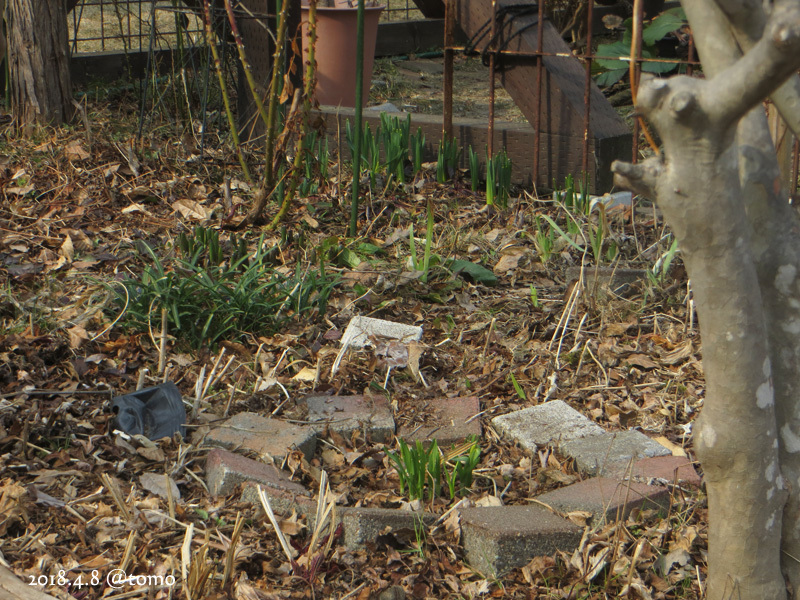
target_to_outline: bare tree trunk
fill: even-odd
[[[800,242],[796,214],[786,201],[786,193],[775,184],[780,175],[778,164],[771,158],[774,153],[762,110],[755,109],[740,123],[737,134],[740,158],[739,176],[748,213],[755,232],[753,247],[766,311],[775,386],[777,424],[781,438],[780,451],[781,472],[791,492],[784,510],[782,540],[783,559],[787,566],[784,571],[796,598],[800,598],[800,413],[797,406],[800,395],[800,341],[793,323],[800,323],[800,279],[796,276],[800,269]],[[746,50],[751,49],[763,34],[767,19],[760,0],[717,0],[719,15],[699,14],[697,18],[721,20],[722,13],[730,20],[732,34],[714,43],[725,45],[723,52],[717,52],[707,61],[703,59],[704,68],[718,71],[729,66],[737,56],[737,44]],[[794,73],[786,83],[771,94],[771,99],[790,129],[800,136],[800,77]]]
[[[774,1],[768,22],[761,1],[730,0],[728,9],[750,5],[749,22],[762,22],[750,44],[739,43],[750,50],[742,58],[736,42],[747,33],[726,17],[712,0],[683,1],[694,34],[707,79],[676,78],[643,82],[638,108],[656,127],[664,141],[664,155],[636,165],[617,163],[612,167],[620,184],[656,199],[678,240],[691,280],[700,319],[707,390],[703,413],[696,426],[695,447],[705,473],[709,498],[709,600],[787,598],[785,576],[794,599],[798,597],[798,511],[800,443],[798,396],[800,389],[800,224],[788,205],[760,100],[776,91],[785,107],[791,105],[791,83],[781,86],[800,65],[800,1]],[[797,116],[785,117],[791,128]]]
[[[65,0],[8,0],[7,13],[8,58],[11,83],[12,111],[19,126],[25,127],[35,123],[44,124],[60,123],[70,120],[74,112],[69,65],[66,12]]]

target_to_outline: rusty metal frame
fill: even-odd
[[[489,55],[489,102],[488,129],[489,156],[493,156],[493,135],[495,122],[495,90],[497,58],[506,56],[536,60],[536,94],[537,98],[534,124],[534,146],[532,150],[532,164],[533,182],[538,181],[540,170],[540,134],[542,114],[543,61],[544,57],[575,57],[575,54],[543,52],[543,30],[546,0],[538,2],[537,47],[535,52],[524,52],[491,48],[486,49]],[[453,134],[453,68],[455,52],[464,52],[466,47],[453,45],[455,25],[455,0],[445,0],[444,77],[443,134],[449,139]],[[592,32],[594,0],[588,0],[584,23],[586,30],[586,52],[576,57],[585,63],[586,72],[584,102],[584,133],[582,143],[582,167],[584,172],[588,172],[589,160],[589,135],[591,123],[590,93],[592,80],[591,73],[592,62],[597,59],[630,60],[626,57],[608,57],[594,54],[592,50]],[[634,86],[638,82],[644,63],[677,63],[686,67],[686,75],[694,76],[696,66],[701,66],[696,54],[693,37],[690,31],[688,43],[688,55],[686,59],[647,58],[642,56],[642,39],[641,32],[635,43]],[[791,185],[790,190],[793,196],[798,192],[798,178],[800,174],[800,141],[795,136],[792,154]],[[639,123],[634,119],[631,153],[631,158],[634,163],[639,160]],[[492,0],[492,17],[490,43],[495,43],[497,0]],[[643,12],[642,6],[639,2],[639,10]]]

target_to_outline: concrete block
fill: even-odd
[[[468,564],[487,577],[501,576],[514,568],[523,566],[537,556],[552,555],[558,550],[569,552],[575,549],[581,541],[583,529],[541,506],[530,505],[526,506],[511,506],[468,508],[460,509],[462,541]]]
[[[481,437],[482,429],[478,417],[466,422],[480,412],[480,403],[478,397],[438,398],[430,401],[423,411],[418,414],[419,418],[414,420],[400,431],[399,437],[407,441],[421,440],[426,441],[437,440],[440,448],[446,449],[450,444],[460,442],[471,436]]]
[[[376,508],[347,507],[341,510],[340,515],[344,531],[343,540],[346,547],[352,551],[364,548],[367,543],[380,545],[382,536],[391,535],[407,543],[412,543],[425,533],[418,533],[419,526],[429,526],[434,522],[436,517],[430,514],[422,514],[405,510]]]
[[[388,399],[382,395],[370,395],[364,396],[360,395],[350,396],[310,396],[306,398],[308,409],[308,420],[314,422],[313,429],[318,432],[323,431],[326,426],[345,437],[349,437],[353,431],[364,429],[369,437],[376,442],[384,443],[390,441],[395,431],[395,425]]]
[[[596,424],[561,400],[555,400],[496,417],[491,421],[498,432],[506,438],[514,440],[523,448],[533,454],[538,447],[584,437],[601,435],[606,432]]]
[[[648,485],[631,481],[622,482],[617,479],[598,477],[579,482],[539,496],[535,498],[560,512],[584,511],[592,513],[591,526],[601,522],[611,522],[627,518],[629,514],[645,509],[660,508],[668,511],[670,503],[670,494],[667,487]]]
[[[637,430],[626,431],[593,436],[570,440],[559,444],[559,450],[564,454],[574,459],[577,467],[582,472],[595,476],[600,476],[619,472],[619,468],[639,459],[647,457],[664,456],[672,454],[668,449]]]
[[[270,457],[279,463],[294,448],[299,449],[309,461],[313,455],[316,444],[316,436],[314,430],[307,426],[301,426],[274,419],[266,418],[255,413],[242,412],[211,429],[204,439],[205,444],[230,450],[241,449],[252,451],[268,462]]]
[[[234,491],[237,486],[248,481],[254,482],[263,486],[293,494],[309,496],[309,492],[300,484],[291,480],[284,472],[274,466],[263,463],[222,449],[217,448],[210,451],[206,460],[206,483],[211,494],[215,496],[225,496]]]

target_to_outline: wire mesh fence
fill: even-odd
[[[634,41],[626,30],[627,25],[619,16],[600,14],[606,7],[591,0],[545,0],[528,6],[529,29],[539,29],[538,19],[546,15],[563,37],[573,37],[572,50],[562,56],[564,60],[577,58],[585,67],[583,86],[588,90],[593,79],[605,87],[632,75],[636,81],[642,71],[665,75],[676,73],[702,75],[695,55],[690,31],[675,14],[665,18],[662,11],[646,16],[646,24]],[[73,54],[159,50],[202,45],[206,42],[201,14],[204,0],[67,0],[69,7],[70,47]],[[494,9],[496,22],[491,36],[470,48],[484,53],[500,66],[503,60],[533,61],[540,71],[545,60],[558,56],[535,43],[523,52],[511,50],[504,39],[517,25],[501,20],[509,17],[500,9]],[[800,144],[790,133],[779,134],[775,132],[789,182],[797,182]],[[383,21],[407,21],[424,18],[413,0],[382,0],[386,6],[381,17]],[[635,161],[640,154],[640,121],[633,119],[632,156]],[[281,0],[264,0],[263,13],[274,13]],[[531,122],[535,129],[540,119],[538,114]],[[212,0],[220,11],[223,0]],[[591,125],[588,121],[583,125],[588,133]],[[518,14],[506,11],[520,22]],[[666,49],[665,42],[673,45]],[[487,80],[493,76],[489,70]]]
[[[70,48],[73,54],[112,51],[146,50],[151,47],[174,47],[178,42],[179,36],[188,36],[188,41],[201,41],[203,30],[202,21],[196,13],[181,2],[170,0],[79,0],[69,14]]]
[[[154,44],[159,47],[172,47],[176,45],[181,34],[191,41],[202,42],[203,26],[199,13],[202,2],[185,3],[181,0],[78,0],[68,15],[70,34],[70,47],[73,54],[107,51],[144,51]],[[413,0],[385,0],[386,7],[382,14],[382,21],[402,21],[422,18],[422,14],[417,10]],[[264,4],[273,4],[267,0]]]

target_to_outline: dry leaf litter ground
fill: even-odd
[[[252,197],[231,152],[221,141],[211,141],[200,160],[190,136],[163,119],[136,144],[136,99],[120,95],[89,106],[90,138],[83,129],[43,130],[27,141],[2,131],[0,251],[0,558],[25,582],[51,577],[45,591],[57,597],[244,598],[455,598],[484,596],[518,598],[698,598],[705,571],[706,507],[702,491],[682,497],[669,513],[648,510],[627,520],[587,530],[578,551],[541,557],[499,579],[486,578],[464,562],[457,523],[350,552],[333,539],[313,568],[290,568],[264,510],[237,498],[210,498],[203,479],[207,450],[190,435],[196,427],[246,410],[298,422],[307,418],[301,398],[310,393],[386,394],[399,427],[414,428],[430,401],[438,397],[478,396],[483,429],[482,456],[469,497],[474,502],[493,497],[508,505],[526,505],[531,497],[582,478],[568,459],[544,447],[533,457],[499,436],[489,422],[495,416],[553,399],[563,400],[609,432],[635,428],[691,457],[690,424],[704,396],[699,341],[679,260],[661,281],[639,278],[618,295],[590,286],[579,296],[569,284],[567,270],[583,264],[594,270],[591,250],[583,254],[558,235],[547,258],[534,233],[544,214],[566,227],[566,211],[556,201],[516,189],[507,210],[487,210],[483,194],[470,191],[467,175],[441,186],[430,168],[404,189],[364,197],[358,241],[346,237],[350,177],[333,166],[328,186],[293,206],[284,231],[264,234],[272,266],[285,273],[315,269],[323,247],[329,273],[340,276],[323,314],[288,315],[278,331],[256,330],[229,337],[216,347],[192,349],[178,331],[169,331],[165,368],[191,405],[224,348],[224,360],[190,424],[189,438],[155,442],[111,435],[109,397],[159,380],[160,311],[154,310],[147,330],[130,330],[108,287],[152,264],[144,242],[165,262],[177,254],[177,237],[201,224],[218,232],[224,252],[231,253],[232,224]],[[384,446],[355,433],[350,439],[330,433],[309,461],[294,453],[281,465],[292,478],[315,491],[324,470],[340,506],[400,507],[405,501]],[[369,351],[353,352],[331,378],[339,337],[352,316],[360,314],[423,327],[422,382],[407,369],[387,370],[386,360]],[[619,248],[619,260],[603,266],[651,269],[670,247],[663,225],[651,206],[608,212],[609,237]],[[434,207],[433,254],[483,265],[497,275],[497,285],[487,286],[438,266],[425,281],[409,265],[409,226],[413,224],[419,253],[424,245],[427,200]],[[151,591],[58,585],[58,573],[105,575],[111,570],[176,577],[176,585]],[[311,536],[307,518],[287,515],[280,528],[303,557]],[[444,514],[453,504],[445,495],[425,505],[434,514]],[[237,232],[253,253],[262,230]],[[232,181],[232,211],[226,207],[223,181]]]

